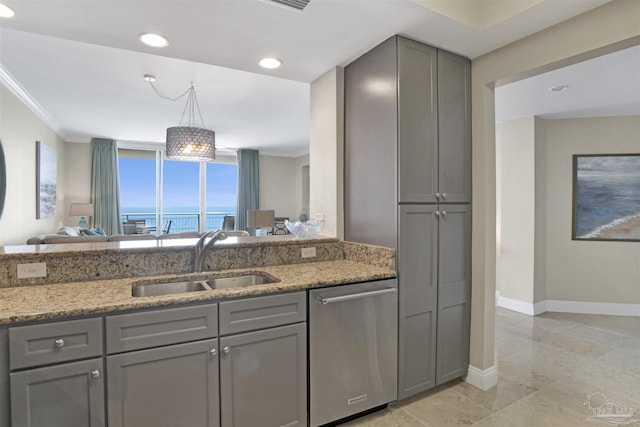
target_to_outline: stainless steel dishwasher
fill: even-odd
[[[397,399],[397,279],[384,280],[313,290],[309,292],[309,354],[310,384],[309,409],[311,427],[323,425],[385,404]]]

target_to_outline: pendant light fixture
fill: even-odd
[[[210,161],[215,159],[215,132],[205,127],[193,83],[185,92],[175,98],[168,97],[159,91],[154,84],[155,77],[150,75],[143,76],[150,84],[156,93],[161,97],[172,101],[176,101],[186,97],[186,103],[179,122],[178,126],[167,128],[166,137],[166,156],[170,159],[194,161]],[[201,127],[194,126],[196,117],[196,112],[200,121]],[[182,125],[186,115],[187,119],[187,124]]]

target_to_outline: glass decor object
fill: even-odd
[[[284,224],[289,231],[296,237],[310,237],[318,233],[322,229],[324,225],[324,220],[312,219],[305,221],[293,221],[285,220]]]

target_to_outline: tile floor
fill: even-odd
[[[533,317],[498,307],[496,315],[495,354],[499,384],[485,393],[459,379],[401,402],[394,403],[384,410],[344,424],[350,427],[396,427],[501,426],[508,427],[531,426],[539,427],[606,426],[602,419],[587,420],[593,413],[585,403],[589,394],[598,392],[626,408],[634,408],[633,422],[625,424],[634,427],[640,427],[640,350],[640,317],[630,317],[560,313],[546,313]]]

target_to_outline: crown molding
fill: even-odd
[[[68,136],[64,133],[59,125],[49,114],[28,92],[13,76],[1,63],[0,66],[0,82],[8,89],[34,113],[64,141],[69,140]]]

